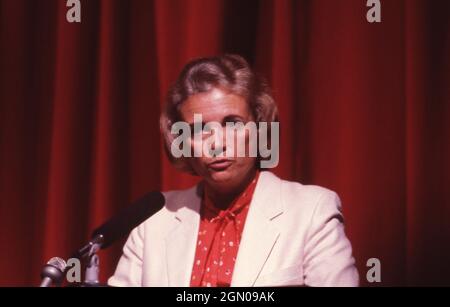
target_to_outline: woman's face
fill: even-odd
[[[193,127],[194,123],[194,114],[201,114],[203,123],[213,122],[217,122],[222,125],[223,141],[219,141],[212,144],[211,148],[226,151],[225,128],[225,123],[230,122],[236,123],[239,122],[246,123],[254,120],[251,112],[247,103],[243,97],[216,88],[208,92],[200,93],[189,97],[182,105],[180,110],[182,119]],[[188,162],[197,174],[203,178],[209,185],[218,191],[225,192],[230,192],[241,187],[245,182],[249,174],[255,170],[256,161],[256,157],[251,157],[247,154],[243,157],[237,157],[236,152],[230,157],[228,157],[228,152],[226,157],[214,157],[204,154],[200,157],[196,157],[188,158]],[[235,147],[237,142],[243,141],[248,149],[249,144],[248,131],[243,135],[236,134],[233,139]],[[195,135],[191,140],[192,149],[198,151],[202,145],[197,140],[205,138],[195,138]],[[240,138],[245,138],[245,140],[239,139]]]

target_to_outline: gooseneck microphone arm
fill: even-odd
[[[141,198],[136,201],[131,205],[126,207],[113,217],[96,229],[93,232],[91,240],[85,245],[74,253],[73,257],[81,259],[89,256],[101,249],[106,248],[119,239],[128,234],[133,229],[143,222],[162,208],[165,203],[164,195],[160,192],[149,192]]]

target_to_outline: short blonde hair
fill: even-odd
[[[179,169],[195,174],[185,157],[175,158],[171,153],[171,145],[176,136],[171,133],[172,124],[182,120],[180,112],[181,105],[191,96],[197,94],[207,92],[215,88],[225,89],[244,98],[248,103],[254,119],[256,123],[265,122],[269,123],[278,121],[278,110],[267,83],[253,72],[245,59],[238,55],[225,54],[221,56],[195,59],[187,64],[182,70],[178,78],[169,90],[164,108],[160,118],[160,126],[164,141],[165,151],[173,165]],[[270,137],[270,125],[268,125],[268,131]]]

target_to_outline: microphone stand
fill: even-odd
[[[98,255],[94,252],[88,256],[87,267],[86,265],[85,274],[85,278],[84,282],[86,286],[90,287],[94,287],[99,285],[99,263],[100,261]]]
[[[101,247],[104,241],[103,235],[97,235],[85,246],[79,250],[80,259],[86,257],[87,261],[87,267],[86,265],[85,275],[84,286],[91,287],[96,287],[100,286],[99,277],[99,273],[100,269],[99,267],[100,259],[96,253]]]

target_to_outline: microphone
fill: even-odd
[[[149,192],[141,198],[122,210],[116,215],[105,223],[93,231],[92,238],[89,243],[84,246],[76,252],[76,258],[83,258],[91,255],[99,249],[107,248],[109,246],[117,240],[126,235],[133,229],[164,207],[165,201],[164,195],[160,192],[156,191],[154,192]]]
[[[58,257],[52,257],[43,268],[41,272],[41,276],[42,280],[40,287],[48,287],[52,285],[52,283],[59,285],[63,279],[65,270],[67,265],[65,261],[65,260],[62,259]]]

